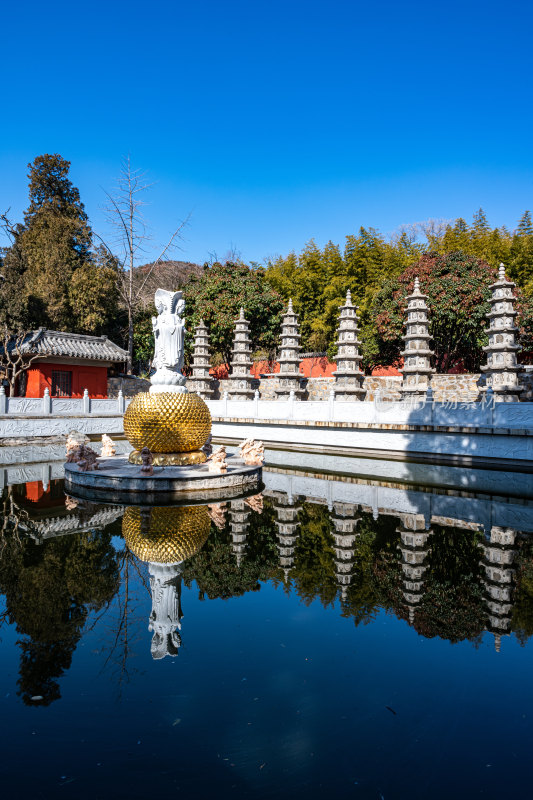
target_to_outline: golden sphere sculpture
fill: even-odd
[[[142,561],[166,564],[178,563],[187,559],[199,551],[207,539],[210,529],[210,519],[207,506],[197,506],[173,507],[156,507],[149,509],[142,509],[138,507],[128,507],[125,511],[122,524],[123,537],[130,551]]]
[[[154,464],[178,464],[201,463],[207,458],[201,449],[208,439],[211,429],[211,416],[206,404],[195,392],[169,393],[171,392],[155,393],[144,392],[136,395],[126,410],[124,417],[124,431],[127,438],[135,449],[128,459],[133,463],[142,463],[138,452],[146,446],[154,455]]]

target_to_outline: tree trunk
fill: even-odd
[[[128,310],[128,349],[127,370],[128,374],[132,374],[133,370],[133,335],[134,331],[133,326],[133,315],[132,310],[130,307]]]

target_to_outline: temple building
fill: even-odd
[[[41,328],[28,336],[20,348],[25,355],[35,354],[39,356],[31,365],[24,377],[26,384],[24,393],[26,397],[43,397],[45,388],[49,388],[50,397],[82,397],[86,388],[92,398],[105,398],[108,394],[107,383],[108,371],[126,363],[128,353],[104,336],[98,337],[50,330]]]

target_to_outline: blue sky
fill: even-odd
[[[204,1],[139,3],[135,0],[82,3],[31,1],[2,9],[3,121],[0,130],[0,212],[11,206],[11,216],[20,217],[27,201],[26,164],[41,152],[59,152],[72,162],[71,177],[80,190],[94,229],[109,238],[101,208],[126,153],[154,181],[146,214],[154,229],[153,253],[178,220],[192,213],[179,257],[202,262],[213,252],[223,256],[232,245],[252,261],[302,248],[307,240],[341,242],[363,224],[389,233],[401,225],[432,218],[468,217],[482,205],[492,223],[513,227],[526,208],[533,209],[532,3],[528,2],[378,2]]]

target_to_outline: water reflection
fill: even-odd
[[[500,652],[503,638],[514,634],[523,645],[533,633],[533,556],[531,507],[501,503],[503,498],[466,498],[444,493],[439,495],[362,482],[335,485],[326,480],[296,484],[285,475],[286,492],[275,482],[260,495],[206,505],[154,508],[105,506],[64,497],[61,481],[6,486],[2,498],[3,515],[0,542],[0,591],[5,597],[4,623],[15,626],[21,652],[17,691],[25,703],[47,705],[61,697],[59,678],[70,668],[73,655],[90,617],[115,605],[119,609],[116,638],[124,637],[121,672],[131,650],[125,621],[136,615],[144,627],[147,613],[133,610],[127,569],[132,562],[149,574],[145,585],[151,602],[148,623],[152,659],[175,657],[181,648],[182,587],[198,592],[199,599],[227,599],[260,590],[266,580],[288,594],[296,594],[306,606],[317,601],[358,625],[369,623],[382,609],[405,621],[416,633],[426,638],[439,637],[453,643],[467,640],[477,647],[486,631],[493,635],[495,649]],[[526,531],[500,522],[522,520]]]
[[[8,500],[10,512],[4,519],[1,542],[0,565],[0,592],[5,595],[4,621],[14,625],[19,636],[17,643],[21,651],[18,685],[18,693],[26,704],[48,705],[61,697],[59,679],[70,666],[73,654],[80,639],[90,613],[98,611],[111,601],[117,590],[119,581],[116,553],[109,532],[86,530],[74,536],[65,536],[66,528],[56,524],[58,519],[65,521],[65,517],[51,517],[48,521],[32,518],[26,509],[16,504],[11,496]],[[81,527],[77,523],[71,530]]]
[[[138,506],[125,508],[122,528],[124,540],[128,548],[139,560],[148,564],[152,605],[148,628],[152,633],[151,652],[153,659],[158,660],[168,655],[177,656],[181,644],[180,634],[182,614],[181,601],[181,578],[183,563],[200,549],[207,539],[210,528],[210,518],[207,506],[178,507],[174,508],[143,508]]]

